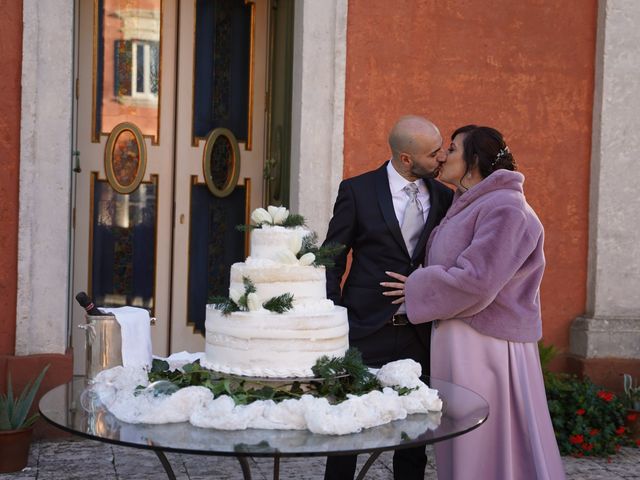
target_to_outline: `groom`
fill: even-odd
[[[377,169],[341,182],[332,217],[324,244],[335,243],[347,246],[336,259],[334,268],[327,270],[327,295],[334,303],[348,308],[350,345],[360,350],[365,364],[376,368],[395,360],[410,358],[420,363],[424,374],[429,374],[430,324],[414,325],[408,322],[404,305],[383,294],[385,289],[379,284],[388,280],[386,270],[407,275],[424,263],[426,242],[431,232],[444,216],[452,201],[452,191],[436,180],[442,162],[447,159],[442,147],[442,138],[436,126],[427,119],[417,116],[403,116],[393,126],[388,139],[392,158]],[[393,459],[395,480],[423,479],[427,459],[424,447],[396,450]],[[339,456],[327,458],[325,480],[353,479],[356,467],[357,456]],[[347,255],[351,250],[352,266],[341,290],[341,282],[347,266]]]

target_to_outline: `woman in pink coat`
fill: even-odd
[[[435,448],[438,478],[464,480],[550,479],[557,480],[565,477],[547,406],[537,346],[542,330],[539,293],[545,262],[543,251],[544,230],[538,218],[526,201],[523,192],[524,176],[516,171],[516,163],[501,134],[492,128],[470,125],[454,131],[447,158],[442,167],[440,179],[457,187],[452,206],[440,224],[433,232],[427,246],[428,266],[415,271],[408,277],[388,272],[396,281],[382,283],[392,289],[385,294],[399,297],[395,303],[405,302],[409,320],[415,324],[434,321],[431,349],[431,375],[466,387],[480,394],[490,403],[490,416],[484,425],[468,434],[437,444]]]

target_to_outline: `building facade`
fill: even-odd
[[[380,0],[217,2],[238,15],[240,49],[225,57],[206,50],[211,41],[225,42],[223,8],[204,1],[146,0],[27,0],[4,3],[0,40],[3,47],[0,152],[5,172],[0,181],[2,207],[0,293],[3,314],[0,318],[0,376],[19,368],[35,370],[40,363],[53,361],[58,380],[82,371],[82,310],[73,302],[74,293],[85,288],[98,298],[152,308],[158,321],[154,329],[154,352],[160,355],[199,346],[196,285],[217,280],[197,275],[196,250],[214,245],[198,246],[199,200],[207,212],[248,211],[278,198],[303,215],[322,239],[340,180],[379,166],[389,157],[386,134],[398,116],[409,113],[427,116],[439,126],[445,138],[456,128],[467,123],[488,124],[503,132],[526,179],[525,194],[545,225],[547,267],[542,287],[543,341],[555,345],[561,353],[554,368],[584,372],[610,387],[620,389],[622,371],[640,375],[640,252],[639,210],[634,188],[640,176],[632,161],[640,151],[640,120],[635,113],[640,105],[640,35],[633,27],[640,18],[640,6],[634,0],[491,2],[400,1],[392,6]],[[113,252],[136,252],[137,241],[154,266],[150,281],[140,283],[128,264],[108,270],[123,258]],[[238,161],[237,174],[216,175],[218,148]],[[230,91],[228,104],[244,113],[237,118],[225,117],[219,93]],[[207,72],[230,65],[227,82],[207,83]],[[109,246],[110,258],[97,253],[98,240]],[[206,214],[210,233],[217,238],[216,221]],[[154,223],[146,231],[143,220],[149,211]],[[134,170],[131,165],[122,151],[135,153]]]

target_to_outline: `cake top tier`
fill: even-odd
[[[305,226],[305,218],[298,214],[292,214],[284,207],[269,206],[267,209],[259,208],[253,211],[251,215],[251,224],[237,227],[243,230],[250,229],[251,233],[250,250],[250,255],[246,262],[253,262],[267,260],[286,265],[318,266],[332,267],[335,257],[345,248],[341,245],[331,244],[316,246],[317,235]]]
[[[312,232],[304,226],[304,218],[300,215],[292,214],[284,207],[269,206],[267,209],[259,208],[253,211],[251,215],[252,225],[250,259],[267,259],[274,260],[278,263],[296,263],[294,260],[302,248],[305,237],[311,238]]]
[[[311,235],[311,231],[304,227],[299,227],[287,228],[280,226],[272,226],[264,225],[260,228],[254,229],[251,233],[251,245],[250,256],[254,259],[273,259],[277,252],[285,250],[291,252],[294,256],[300,252],[305,237]]]

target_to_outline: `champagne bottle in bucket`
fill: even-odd
[[[75,296],[78,303],[86,310],[86,323],[77,327],[86,331],[86,341],[85,345],[86,353],[85,373],[88,380],[92,381],[99,372],[122,364],[121,328],[113,313],[107,313],[97,308],[86,292],[80,292]]]
[[[91,316],[95,316],[114,315],[111,313],[106,313],[97,308],[91,299],[86,292],[82,291],[75,296],[77,301],[86,311],[87,315]]]

